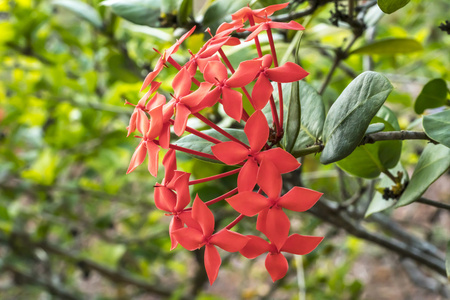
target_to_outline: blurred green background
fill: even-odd
[[[200,299],[300,299],[304,285],[307,299],[398,299],[412,295],[410,299],[435,299],[433,292],[411,283],[401,268],[391,266],[398,262],[396,256],[348,235],[310,215],[292,216],[295,231],[304,234],[327,235],[326,239],[316,251],[302,258],[290,258],[290,271],[285,279],[273,285],[264,268],[263,260],[249,261],[235,255],[223,255],[224,265],[213,288],[206,283],[200,253],[179,249],[169,252],[168,219],[153,207],[153,186],[161,178],[153,179],[144,166],[125,176],[129,161],[137,143],[132,137],[126,139],[126,128],[133,107],[124,105],[125,100],[136,103],[142,95],[139,91],[142,81],[160,56],[153,49],[167,49],[188,28],[197,23],[198,29],[187,41],[175,58],[182,62],[190,58],[186,50],[197,51],[205,39],[203,31],[206,27],[214,28],[249,1],[217,2],[187,1],[128,1],[139,11],[142,4],[142,17],[133,13],[135,24],[118,16],[130,9],[118,6],[119,1],[109,0],[102,5],[100,0],[70,1],[0,0],[0,299],[127,299],[193,298]],[[370,68],[386,75],[396,87],[386,103],[396,112],[401,129],[414,126],[414,120],[421,118],[411,108],[424,83],[434,78],[450,79],[449,35],[437,28],[448,17],[450,2],[443,0],[429,2],[416,0],[391,15],[385,15],[374,9],[368,21],[379,25],[356,42],[355,48],[366,44],[375,38],[407,38],[416,40],[424,48],[419,51],[393,49],[382,55],[350,55],[335,73],[323,96],[327,109],[354,76]],[[332,64],[329,50],[345,45],[351,36],[350,28],[333,26],[330,16],[336,5],[331,1],[317,1],[321,5],[311,14],[298,19],[306,28],[299,52],[302,66],[310,73],[306,81],[319,90]],[[304,184],[326,194],[327,200],[342,201],[344,197],[340,190],[343,184],[351,195],[361,181],[346,174],[343,182],[336,167],[319,165],[317,157],[307,157],[304,162]],[[423,226],[412,227],[421,237],[430,233],[432,242],[444,250],[450,222],[447,215],[436,222],[430,221],[435,211],[423,211],[422,217],[411,211],[403,211],[399,218],[411,218]],[[222,167],[179,156],[180,166],[198,178],[220,171]],[[402,162],[406,167],[415,165],[426,142],[404,143]],[[230,183],[225,181],[218,185],[200,185],[195,191],[206,197],[225,192]],[[280,57],[292,58],[287,51],[295,32],[277,35],[277,48]],[[254,48],[229,49],[232,61],[255,56]],[[435,187],[436,200],[448,200],[448,175],[443,188]],[[168,70],[162,73],[163,88],[168,91],[175,72]],[[239,225],[242,233],[252,233],[254,219]],[[292,1],[298,10],[306,9],[316,1]],[[224,207],[219,219],[226,221],[234,216]],[[266,0],[256,3],[254,7],[283,2]],[[361,6],[371,1],[359,1]]]

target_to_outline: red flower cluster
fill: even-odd
[[[279,67],[272,35],[272,28],[299,30],[305,29],[294,21],[287,23],[274,22],[267,17],[289,4],[285,3],[255,10],[245,7],[232,15],[233,22],[221,24],[214,36],[182,67],[172,57],[183,41],[194,32],[194,28],[184,35],[171,47],[163,52],[154,69],[145,79],[141,91],[150,85],[150,89],[136,105],[128,127],[128,135],[137,129],[141,135],[136,137],[141,140],[132,157],[127,173],[131,172],[148,157],[148,170],[153,176],[157,175],[159,164],[159,154],[161,147],[167,151],[162,162],[166,173],[163,181],[155,185],[154,198],[156,207],[172,217],[169,230],[173,249],[179,244],[190,251],[205,247],[205,267],[211,284],[216,280],[221,261],[217,247],[229,252],[239,252],[246,257],[253,258],[267,252],[266,267],[274,282],[285,276],[288,268],[287,262],[281,251],[301,255],[309,253],[321,242],[322,238],[295,234],[289,235],[290,221],[283,209],[301,212],[308,210],[319,200],[321,193],[297,186],[281,196],[283,174],[297,169],[300,165],[292,155],[276,145],[283,135],[283,108],[281,83],[299,81],[308,74],[300,65],[289,62]],[[234,170],[210,177],[189,181],[190,174],[177,170],[176,151],[181,151],[238,167]],[[238,173],[237,187],[217,198],[204,203],[197,195],[190,208],[191,198],[188,186],[229,176]],[[247,40],[254,40],[259,55],[254,59],[241,62],[235,71],[221,47],[240,45],[240,40],[229,35],[235,31],[252,31]],[[201,114],[202,109],[222,104],[226,114],[238,122],[245,122],[244,131],[247,137],[248,145],[218,126]],[[182,147],[170,142],[171,126],[176,135],[181,136],[187,132],[214,144],[211,148],[212,154],[205,153]],[[215,229],[215,220],[209,206],[224,199],[240,215],[225,228]],[[179,71],[172,82],[173,92],[170,99],[157,92],[160,84],[154,80],[162,69],[170,64]],[[245,217],[258,215],[256,229],[266,236],[269,241],[253,235],[244,235],[230,230]],[[197,118],[229,140],[223,141],[189,127],[187,123],[190,116]],[[257,35],[266,30],[272,54],[263,55]],[[269,102],[273,119],[273,134],[270,134],[270,127],[262,110]],[[270,81],[278,82],[280,103],[278,111],[272,94],[274,90]],[[243,108],[243,93],[255,109],[251,115]],[[245,86],[256,80],[251,95]],[[194,77],[203,74],[204,81],[200,82]],[[248,20],[250,27],[243,27]]]

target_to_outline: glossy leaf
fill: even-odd
[[[425,148],[421,155],[410,181],[407,187],[404,191],[397,204],[396,207],[404,206],[413,202],[420,198],[423,193],[427,190],[429,186],[441,176],[450,166],[450,149],[443,145],[435,145],[430,142]]]
[[[292,152],[293,147],[300,130],[301,110],[300,96],[299,89],[299,82],[297,81],[292,83],[291,84],[291,89],[289,97],[288,109],[286,111],[286,120],[284,125],[285,131],[284,139],[285,151]]]
[[[387,55],[404,54],[423,50],[422,45],[417,41],[413,39],[407,38],[390,38],[388,39],[380,40],[372,42],[354,50],[349,54]]]
[[[409,0],[378,0],[377,3],[381,10],[386,13],[389,14],[393,13],[394,12],[408,4],[411,1]]]
[[[448,91],[446,83],[443,79],[437,78],[439,79],[434,79],[428,82],[423,88],[421,92],[417,98],[414,107],[414,109],[417,114],[422,114],[426,109],[435,108],[445,105],[446,100]]]
[[[102,20],[99,14],[93,7],[88,4],[78,0],[57,0],[52,2],[52,4],[63,7],[69,10],[78,16],[84,19],[93,25],[98,28],[102,28],[103,24]]]
[[[192,15],[193,7],[193,0],[182,0],[179,10],[177,14],[177,21],[180,25],[188,23],[189,19]]]
[[[364,72],[352,81],[342,93],[331,107],[325,121],[322,135],[325,146],[320,159],[322,163],[326,164],[338,161],[349,155],[359,144],[371,120],[383,104],[393,87],[390,83],[383,75],[373,72]]]
[[[193,134],[188,135],[178,140],[175,144],[179,146],[204,153],[213,155],[211,148],[215,144],[197,136]],[[248,141],[244,131],[239,129],[225,129],[225,131],[240,140],[247,144],[248,144]],[[231,141],[213,129],[201,131],[203,133],[224,142]],[[199,159],[212,162],[218,162],[216,161],[207,159],[207,158],[197,156],[193,156]]]
[[[450,110],[446,110],[441,112],[423,117],[423,127],[425,132],[429,137],[438,142],[450,148]]]
[[[384,199],[383,194],[377,191],[371,201],[367,210],[365,214],[365,218],[369,217],[370,215],[387,209],[395,205],[396,200],[392,199]],[[392,180],[386,175],[383,172],[380,176],[381,180],[377,185],[378,189],[391,188],[394,184]],[[389,170],[394,176],[397,176],[397,172],[402,172],[403,176],[402,183],[405,184],[409,180],[407,171],[403,167],[399,162],[397,166]]]
[[[159,27],[160,23],[159,19],[161,10],[161,0],[107,0],[102,2],[101,1],[101,5],[111,7],[112,11],[119,16],[133,23],[141,25],[147,25],[153,27]]]
[[[382,131],[386,128],[385,127],[384,123],[374,123],[369,125],[365,133],[365,135],[366,135]]]
[[[375,178],[379,176],[381,172],[395,166],[400,158],[401,150],[401,141],[380,141],[373,144],[366,144],[358,147],[348,156],[336,163],[340,168],[353,175],[365,178]],[[392,131],[393,127],[386,121],[378,117],[374,117],[373,122],[385,124],[385,131]]]

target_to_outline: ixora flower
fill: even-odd
[[[321,242],[322,237],[306,236],[295,233],[290,235],[290,221],[284,210],[303,212],[309,209],[320,199],[321,193],[297,186],[282,194],[283,174],[296,170],[300,165],[296,158],[278,146],[283,134],[283,97],[281,83],[299,81],[309,74],[301,67],[291,61],[279,66],[272,36],[272,29],[302,30],[303,26],[293,21],[286,23],[274,22],[267,17],[289,5],[285,3],[255,10],[245,7],[232,15],[233,22],[222,24],[213,36],[206,42],[196,54],[190,52],[190,59],[182,66],[172,56],[196,28],[190,30],[168,49],[163,51],[154,68],[145,79],[141,90],[151,87],[138,102],[134,107],[127,130],[128,136],[137,129],[139,142],[131,158],[127,173],[134,171],[148,157],[148,172],[156,177],[159,167],[159,158],[163,152],[164,179],[155,185],[153,197],[156,208],[171,218],[169,228],[172,250],[179,245],[188,250],[204,249],[205,267],[211,285],[217,278],[222,261],[217,247],[228,252],[238,252],[250,259],[267,252],[265,267],[274,281],[284,277],[288,268],[288,264],[282,252],[301,255],[311,252]],[[191,174],[178,169],[176,156],[179,151],[204,159],[232,166],[233,170],[203,178],[191,178]],[[216,180],[237,174],[236,187],[213,199],[203,201],[198,195],[191,202],[190,186]],[[245,31],[253,32],[246,38],[255,42],[257,56],[249,60],[241,61],[236,71],[222,48],[240,45],[240,40],[230,34]],[[238,136],[212,122],[203,112],[216,109],[221,104],[226,115],[240,124],[246,124]],[[162,68],[171,66],[178,71],[171,84],[173,91],[158,92],[162,83],[155,81]],[[224,226],[219,227],[213,213],[219,209],[233,210],[238,215],[235,220]],[[258,215],[255,230],[244,233],[232,231],[233,227],[246,218]],[[263,31],[267,31],[270,53],[264,55],[257,36]],[[206,126],[212,128],[207,131],[199,131],[188,126],[188,118],[196,118]],[[274,103],[272,81],[278,85],[279,109]],[[270,107],[273,123],[271,129],[262,110]],[[197,142],[184,144],[180,141],[194,136]],[[243,106],[244,96],[254,108]],[[181,140],[171,141],[172,130]],[[257,231],[267,237],[268,241],[256,235]],[[213,205],[219,202],[226,204],[219,207]],[[209,145],[197,148],[196,144]],[[251,27],[245,28],[247,21]]]

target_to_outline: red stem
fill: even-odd
[[[242,220],[245,216],[246,215],[240,214],[237,218],[224,228],[230,230],[232,228]]]
[[[206,124],[220,133],[229,139],[238,143],[242,145],[248,149],[250,149],[250,147],[241,141],[231,135],[208,119],[199,113],[194,113],[193,115],[202,121]]]
[[[237,169],[212,176],[200,179],[189,181],[189,185],[193,185],[197,184],[211,181],[225,177],[238,173],[241,169],[242,168],[237,168]]]
[[[207,135],[199,131],[188,126],[186,126],[186,131],[202,138],[206,140],[215,144],[218,144],[223,142],[217,139]],[[169,120],[172,125],[174,124],[174,120],[173,119],[169,119]]]
[[[274,124],[277,131],[277,134],[280,130],[280,123],[279,123],[277,111],[275,102],[272,94],[270,97],[270,103],[272,115],[273,120],[273,124]]]
[[[255,40],[254,38],[256,48],[258,53],[259,58],[261,58],[263,56],[258,36],[255,36]],[[254,26],[255,24],[252,14],[249,14],[248,17],[249,22],[251,26]]]
[[[190,154],[206,158],[214,160],[218,160],[214,155],[208,154],[194,150],[189,149],[187,148],[181,147],[177,145],[173,144],[169,144],[169,148],[180,151]],[[159,145],[159,142],[156,140],[154,140],[155,143]]]
[[[283,99],[281,83],[277,83],[279,98],[279,105],[280,115],[279,122],[280,126],[277,130],[277,135],[281,137],[284,116],[283,109]],[[270,26],[267,30],[267,33],[274,63],[274,67],[278,67],[278,65],[277,56],[272,33]]]
[[[229,197],[234,194],[238,191],[238,188],[234,188],[234,189],[212,200],[206,202],[204,203],[208,206],[218,202],[225,199],[225,198]],[[191,208],[187,208],[182,211],[190,211],[192,210],[192,206]]]

